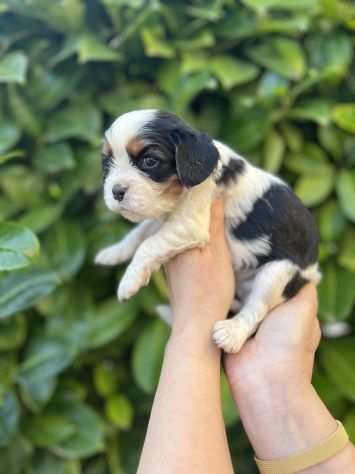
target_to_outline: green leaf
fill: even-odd
[[[57,272],[62,280],[67,280],[73,277],[78,272],[82,265],[85,257],[86,249],[86,244],[83,232],[77,222],[68,220],[59,222],[54,226],[52,227],[45,240],[44,247],[49,261],[53,270]]]
[[[342,395],[338,388],[334,384],[330,378],[325,374],[318,367],[313,371],[312,380],[312,384],[320,397],[330,410],[336,403],[342,400]]]
[[[295,187],[295,192],[298,196],[303,202],[307,206],[312,207],[317,205],[324,201],[330,194],[333,188],[334,182],[334,178],[333,173],[330,171],[315,176],[307,175],[301,176],[297,181]]]
[[[164,39],[164,31],[162,27],[156,26],[157,27],[144,28],[141,33],[146,55],[150,57],[173,58],[175,55],[175,51],[173,47]]]
[[[223,414],[224,420],[227,427],[234,425],[239,418],[239,415],[236,408],[236,405],[232,396],[231,390],[228,381],[223,371],[221,378],[221,395]]]
[[[123,395],[115,395],[108,398],[105,404],[105,411],[107,419],[115,426],[123,430],[127,430],[131,427],[133,420],[133,413],[134,415],[133,407],[130,401]]]
[[[340,104],[335,106],[332,111],[332,117],[335,123],[341,128],[347,131],[355,134],[355,103],[350,103],[346,104]]]
[[[52,447],[52,451],[59,456],[68,459],[86,458],[103,451],[104,445],[104,425],[100,416],[88,405],[83,403],[70,401],[64,401],[53,404],[52,408],[57,412],[67,419],[69,423],[73,424],[75,428],[75,433],[67,439]]]
[[[61,413],[54,413],[48,412],[39,415],[29,420],[26,432],[27,437],[37,446],[46,448],[50,448],[66,440],[75,433],[76,429],[75,425],[66,418]]]
[[[4,222],[0,224],[0,250],[10,250],[22,254],[27,257],[32,258],[38,255],[40,247],[37,237],[28,229],[18,224],[12,223],[8,223]],[[1,258],[0,260],[0,270],[1,268]]]
[[[178,39],[175,43],[176,47],[182,51],[182,52],[191,51],[197,52],[199,49],[210,48],[215,44],[215,40],[214,36],[210,30],[206,29],[201,29],[193,35],[186,39]]]
[[[56,144],[47,146],[41,149],[35,154],[34,158],[34,162],[37,168],[47,173],[57,173],[60,171],[71,169],[75,167],[75,162],[72,150],[70,146],[66,143]]]
[[[98,39],[96,35],[86,34],[80,37],[77,43],[77,50],[79,57],[79,63],[85,63],[91,61],[104,61],[102,62],[110,61],[108,62],[117,61],[119,58],[118,53],[110,48],[100,41]]]
[[[6,121],[0,119],[0,154],[4,153],[17,143],[19,139],[20,135],[20,131],[14,122]]]
[[[270,39],[266,39],[261,43],[255,46],[248,48],[247,53],[255,62],[290,79],[295,80],[301,79],[304,76],[306,68],[306,62],[303,50],[297,41],[280,37],[275,37]]]
[[[353,367],[355,358],[355,338],[349,338],[335,341],[329,341],[321,347],[321,361],[329,377],[345,397],[354,402],[355,400],[355,372]]]
[[[325,33],[313,35],[307,40],[307,48],[309,51],[311,67],[317,68],[325,78],[340,78],[345,75],[351,63],[352,57],[352,44],[350,36],[343,32],[337,31],[333,31],[332,34]]]
[[[342,211],[349,220],[355,222],[355,208],[354,204],[355,200],[355,171],[341,170],[337,178],[336,187],[337,193]]]
[[[353,409],[346,417],[344,421],[344,426],[349,437],[352,443],[355,443],[355,410]]]
[[[24,383],[20,383],[20,389],[21,397],[24,403],[28,409],[35,413],[38,413],[42,411],[44,407],[52,397],[56,389],[57,385],[57,380],[56,376],[51,376],[46,378],[42,378],[33,382],[33,383],[28,380],[24,381]]]
[[[20,406],[16,397],[13,392],[8,392],[2,400],[0,406],[0,447],[6,446],[11,440],[17,432],[19,422],[20,414]]]
[[[0,83],[3,82],[24,84],[26,80],[26,73],[28,62],[27,58],[25,54],[21,52],[12,52],[0,58]]]
[[[28,99],[19,91],[14,84],[9,87],[9,101],[13,117],[16,119],[18,125],[31,136],[38,137],[42,132],[42,119],[37,112],[34,105],[28,101]]]
[[[299,10],[313,10],[317,5],[319,0],[243,0],[243,3],[249,7],[260,13],[266,13],[264,12],[270,9],[285,10],[292,10],[290,11]]]
[[[49,452],[50,451],[40,450],[36,450],[31,460],[31,467],[30,474],[81,474],[80,464],[77,460],[71,461],[61,459]]]
[[[327,264],[322,269],[323,276],[319,286],[319,312],[322,318],[327,321],[333,321],[344,320],[350,315],[355,299],[355,295],[353,289],[353,285],[354,273],[332,264]]]
[[[34,232],[40,232],[44,230],[56,221],[57,221],[62,211],[62,205],[44,205],[30,210],[21,217],[18,222],[22,225],[29,228]]]
[[[319,141],[323,148],[331,154],[336,160],[340,160],[343,150],[342,137],[341,139],[340,132],[333,126],[320,126],[318,130],[318,135]]]
[[[258,96],[268,98],[273,97],[282,97],[287,95],[289,86],[289,81],[283,77],[279,75],[272,72],[265,72],[262,77],[259,83],[258,90]]]
[[[290,123],[284,123],[281,125],[281,129],[284,137],[286,141],[287,145],[291,152],[297,153],[298,152],[303,148],[303,142],[304,142],[302,134],[299,128]]]
[[[241,153],[248,153],[261,143],[269,131],[271,125],[269,116],[264,109],[257,107],[240,109],[236,115],[228,120],[224,127],[222,136],[225,141]]]
[[[87,103],[82,105],[73,105],[62,109],[52,116],[50,120],[44,136],[45,140],[49,143],[65,140],[69,138],[79,138],[85,140],[94,145],[102,142],[99,136],[101,127],[101,113],[92,105]]]
[[[305,101],[304,101],[294,107],[287,113],[287,117],[300,120],[307,120],[316,122],[320,125],[325,126],[329,125],[331,118],[331,104],[329,101],[322,99],[310,99]]]
[[[217,56],[212,58],[207,61],[207,67],[217,78],[221,83],[225,89],[230,89],[238,85],[251,81],[256,78],[259,72],[259,68],[250,63],[226,55],[224,56]]]
[[[23,436],[19,435],[14,437],[10,443],[5,447],[0,449],[0,456],[1,460],[0,473],[3,474],[22,474],[29,465],[31,461],[32,447],[29,442]]]
[[[16,314],[15,316],[9,319],[0,321],[0,351],[6,351],[14,349],[22,345],[25,339],[26,335],[26,330],[27,326],[25,318],[23,314]]]
[[[320,211],[320,223],[320,232],[322,240],[329,241],[338,239],[342,234],[346,227],[346,221],[339,207],[338,203],[334,200],[330,200],[324,205]]]
[[[30,265],[30,260],[23,255],[11,250],[5,250],[0,248],[0,271],[6,271],[15,270],[19,269],[24,268]]]
[[[277,173],[281,166],[283,158],[285,147],[284,141],[279,133],[274,130],[272,130],[267,136],[264,143],[263,154],[263,158],[264,168],[268,171],[272,173]]]
[[[168,330],[165,324],[161,320],[156,320],[149,323],[140,334],[135,344],[133,353],[132,364],[134,378],[138,386],[147,393],[153,393],[158,382],[163,356],[164,350],[168,337]]]
[[[198,73],[186,76],[179,77],[175,84],[173,93],[172,97],[174,110],[178,113],[183,113],[185,109],[188,105],[201,91],[206,90],[210,90],[215,89],[217,85],[216,80],[212,77],[210,73],[206,71],[203,71]]]
[[[30,307],[39,299],[52,292],[58,283],[58,279],[55,273],[36,269],[37,270],[22,271],[14,273],[0,279],[0,319],[4,318]]]
[[[113,362],[109,361],[104,361],[96,365],[94,369],[94,383],[96,392],[101,396],[106,397],[112,395],[117,392],[118,381],[118,377],[117,368]]]
[[[87,345],[92,348],[96,348],[109,343],[125,331],[133,322],[137,316],[137,308],[134,302],[132,301],[120,303],[115,298],[107,301],[98,307],[94,318],[92,320],[91,319]]]
[[[349,228],[342,243],[341,249],[338,258],[338,263],[344,268],[351,271],[355,274],[355,232],[354,228]]]
[[[40,383],[43,380],[48,379],[61,372],[70,364],[73,358],[73,353],[65,342],[59,338],[49,337],[40,337],[42,338],[32,339],[24,360],[20,366],[17,375],[18,382],[25,385]]]

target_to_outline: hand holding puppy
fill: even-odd
[[[203,249],[195,248],[187,251],[177,256],[168,262],[165,267],[170,293],[170,299],[172,311],[172,332],[195,327],[200,331],[202,326],[206,327],[210,333],[213,323],[227,315],[234,297],[235,284],[229,248],[225,239],[224,228],[224,201],[220,198],[213,203],[211,211],[210,241]]]

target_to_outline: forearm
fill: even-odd
[[[210,328],[200,328],[205,334],[197,333],[200,329],[191,327],[187,330],[174,330],[166,348],[162,370],[138,470],[138,474],[177,474],[185,473],[233,474],[221,409],[220,390],[220,354],[210,341]]]
[[[233,394],[239,409],[242,421],[255,453],[260,459],[275,459],[293,454],[314,446],[322,442],[336,430],[335,420],[325,406],[310,383],[305,380],[301,380],[297,383],[270,383],[270,380],[260,380],[260,383],[249,386],[240,384],[233,388]],[[355,474],[355,448],[350,444],[337,455],[325,462],[301,472],[304,474]]]

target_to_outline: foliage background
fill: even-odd
[[[0,0],[0,449],[0,473],[13,474],[114,474],[135,472],[168,331],[154,313],[154,305],[167,298],[161,274],[156,275],[153,283],[127,304],[117,304],[115,288],[123,269],[94,268],[92,260],[96,250],[120,238],[130,226],[105,210],[101,194],[100,145],[103,129],[118,115],[135,108],[158,107],[174,111],[196,126],[223,140],[257,164],[284,177],[316,215],[322,239],[321,259],[324,276],[320,289],[320,316],[323,322],[345,321],[354,330],[355,266],[355,83],[354,70],[355,6],[345,0],[193,0],[189,1],[129,0]],[[313,382],[332,412],[344,421],[355,442],[355,337],[350,336],[322,341]],[[255,473],[251,452],[223,380],[223,397],[230,442],[239,473]]]

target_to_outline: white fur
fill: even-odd
[[[125,238],[115,244],[105,248],[98,253],[95,258],[95,263],[105,265],[115,265],[126,262],[132,258],[138,247],[144,240],[146,238],[155,233],[161,225],[161,221],[151,219],[147,219],[140,223],[124,237]]]
[[[237,270],[248,267],[257,267],[257,255],[261,256],[266,255],[270,252],[270,242],[268,236],[252,240],[246,241],[241,241],[227,233],[227,238],[233,258],[234,268]]]
[[[269,262],[261,267],[256,274],[249,293],[240,312],[230,319],[219,321],[214,325],[213,332],[213,338],[217,345],[226,352],[238,352],[244,344],[247,339],[255,332],[258,326],[265,317],[269,311],[284,300],[283,291],[287,284],[299,268],[288,260]]]
[[[177,208],[166,219],[158,232],[145,240],[138,248],[120,283],[118,291],[118,297],[120,301],[127,299],[134,295],[141,287],[148,284],[151,274],[171,258],[185,250],[195,247],[205,245],[209,239],[210,207],[215,186],[215,182],[210,178],[191,189],[184,197]]]
[[[204,245],[209,239],[210,210],[212,200],[218,193],[223,192],[225,200],[225,218],[226,226],[236,226],[245,220],[256,202],[270,187],[273,183],[284,184],[282,180],[253,166],[221,142],[213,141],[220,154],[220,160],[212,175],[200,184],[182,192],[178,199],[164,196],[165,184],[153,182],[131,164],[126,148],[127,143],[131,138],[135,137],[144,125],[155,117],[156,110],[129,112],[117,119],[106,133],[106,137],[113,151],[113,164],[105,181],[104,198],[108,208],[135,222],[144,220],[120,242],[99,252],[95,260],[99,264],[114,265],[132,259],[119,285],[118,296],[121,301],[132,296],[143,286],[148,284],[152,273],[174,256],[187,249]],[[240,241],[225,231],[230,246],[234,268],[237,272],[237,298],[231,307],[238,313],[231,319],[217,322],[214,327],[213,338],[217,344],[227,352],[236,352],[255,331],[267,313],[284,299],[282,295],[286,285],[299,269],[296,265],[287,260],[273,261],[258,268],[256,255],[268,255],[270,251],[270,236],[266,235],[254,240]],[[217,187],[215,181],[224,166],[231,159],[242,159],[245,164],[244,172],[238,175],[235,185],[227,188]],[[316,263],[301,271],[301,276],[317,283],[321,277]],[[117,202],[112,196],[112,187],[116,184],[128,187],[123,202]],[[166,306],[157,310],[167,322],[171,322],[171,310]]]
[[[113,156],[113,164],[104,184],[104,199],[107,206],[112,211],[120,214],[126,218],[134,222],[138,222],[148,218],[158,218],[171,212],[177,203],[163,193],[167,187],[159,183],[155,183],[150,180],[138,169],[132,165],[126,147],[127,143],[136,136],[146,123],[153,120],[157,111],[153,109],[129,112],[119,117],[105,133],[105,137],[112,150]],[[124,200],[120,202],[113,198],[112,190],[114,185],[118,185],[127,188]]]

